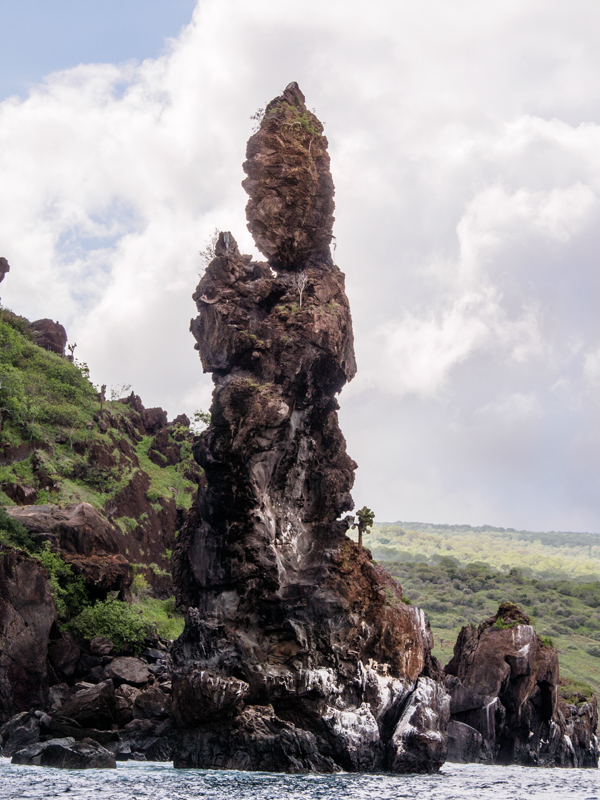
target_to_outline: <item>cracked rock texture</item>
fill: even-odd
[[[479,627],[467,626],[460,631],[454,650],[454,657],[446,667],[446,684],[451,696],[451,720],[449,730],[449,760],[469,762],[477,761],[528,766],[597,767],[599,751],[596,733],[598,718],[596,698],[578,706],[569,704],[560,699],[558,652],[553,646],[544,643],[536,633],[527,616],[513,603],[502,604],[496,615],[482,623]]]
[[[292,84],[267,107],[260,129],[248,142],[244,186],[250,197],[247,208],[248,226],[268,263],[241,254],[230,232],[219,235],[215,255],[193,295],[200,315],[191,324],[204,370],[213,374],[214,388],[210,425],[195,444],[194,455],[207,474],[196,505],[180,535],[174,558],[174,577],[180,601],[187,609],[185,631],[174,647],[173,714],[177,732],[173,758],[177,766],[297,772],[350,770],[435,771],[445,760],[449,699],[431,653],[432,637],[423,612],[403,602],[401,587],[346,536],[348,522],[339,518],[354,506],[350,493],[356,466],[348,454],[338,423],[336,395],[356,372],[350,311],[342,273],[330,256],[333,218],[333,185],[322,125],[306,107],[298,85]]]

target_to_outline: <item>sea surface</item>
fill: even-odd
[[[129,762],[119,763],[116,770],[96,770],[74,771],[11,765],[9,759],[0,758],[0,799],[5,800],[46,800],[52,798],[71,800],[193,800],[200,798],[215,800],[414,800],[528,800],[532,798],[548,800],[600,800],[600,774],[598,770],[546,769],[446,764],[438,774],[425,776],[395,776],[380,774],[297,775],[225,771],[175,770],[170,764]]]

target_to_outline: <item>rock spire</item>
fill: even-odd
[[[194,455],[207,477],[176,549],[174,573],[180,601],[187,609],[185,631],[176,644],[173,703],[178,735],[175,763],[179,766],[290,771],[382,770],[430,771],[444,762],[449,703],[430,654],[432,638],[422,611],[403,602],[401,587],[346,536],[348,522],[340,518],[354,506],[350,493],[355,469],[338,424],[336,396],[356,372],[350,311],[342,274],[330,256],[334,193],[323,126],[307,108],[300,88],[294,82],[266,108],[259,130],[249,139],[245,164],[248,226],[267,263],[241,254],[231,233],[220,234],[215,255],[193,295],[200,313],[191,326],[204,370],[213,374],[214,388],[210,425],[195,445]]]

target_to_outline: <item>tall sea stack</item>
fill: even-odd
[[[267,106],[259,129],[248,142],[244,186],[250,197],[247,207],[248,227],[267,262],[256,262],[240,252],[231,233],[220,233],[214,256],[194,294],[199,313],[191,327],[205,372],[212,372],[215,385],[210,424],[195,446],[195,457],[206,473],[206,482],[177,544],[174,572],[180,601],[187,610],[185,632],[175,645],[174,718],[177,729],[175,766],[285,771],[435,771],[445,760],[449,701],[431,653],[432,637],[422,610],[404,603],[401,587],[346,536],[349,522],[340,517],[354,507],[350,493],[356,465],[349,456],[338,424],[336,396],[356,372],[350,311],[342,273],[331,258],[334,191],[323,125],[306,107],[303,94],[294,82]]]

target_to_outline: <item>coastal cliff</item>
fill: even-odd
[[[190,325],[205,372],[212,372],[215,385],[210,424],[193,449],[207,480],[179,537],[174,557],[174,578],[181,602],[187,609],[185,631],[174,646],[173,711],[177,730],[174,760],[179,767],[228,768],[293,772],[350,770],[433,771],[445,761],[449,702],[431,654],[432,638],[423,611],[403,602],[401,587],[346,535],[349,521],[340,517],[353,508],[351,492],[356,465],[348,454],[338,423],[336,396],[356,372],[350,311],[342,273],[330,256],[333,218],[333,187],[323,126],[307,108],[297,84],[291,84],[266,107],[259,131],[248,141],[244,186],[250,197],[247,208],[248,226],[266,263],[241,254],[231,233],[220,233],[214,257],[193,295],[200,315]]]

